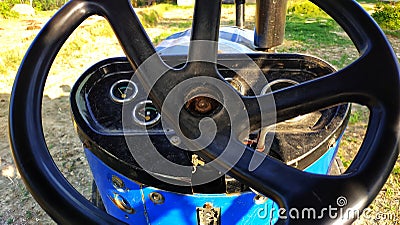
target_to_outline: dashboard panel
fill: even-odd
[[[163,126],[160,119],[161,115],[148,96],[139,79],[134,75],[135,71],[125,57],[106,59],[92,66],[78,79],[71,91],[71,107],[72,117],[78,133],[85,146],[115,170],[133,179],[146,184],[160,186],[159,182],[150,175],[143,171],[132,155],[132,147],[137,152],[145,154],[148,148],[144,141],[145,136],[149,136],[151,143],[163,157],[172,162],[182,165],[193,165],[193,153],[183,150],[167,138],[175,135],[174,130]],[[257,54],[248,54],[246,59],[240,58],[236,55],[221,55],[218,64],[218,71],[239,95],[253,96],[275,91],[329,74],[335,71],[333,67],[321,60],[310,56],[294,54]],[[318,144],[329,138],[337,137],[342,131],[342,124],[348,120],[349,104],[345,104],[305,115],[285,121],[276,125],[273,141],[270,151],[264,152],[289,165],[292,161],[298,169],[304,169],[326,152],[326,148]],[[186,61],[186,56],[164,56],[165,64],[182,66]],[[257,139],[263,130],[250,133],[247,140],[242,140],[244,145],[257,149]],[[166,184],[161,184],[165,189],[174,190],[181,187],[171,187]],[[126,143],[128,137],[134,144],[128,147]],[[194,191],[190,188],[186,192]]]
[[[160,116],[145,91],[139,83],[138,79],[134,75],[134,71],[128,62],[120,62],[106,63],[97,68],[87,71],[84,75],[84,80],[77,89],[76,101],[80,111],[84,113],[84,118],[87,124],[94,130],[100,133],[102,133],[141,132],[151,127],[153,131],[162,131],[161,125],[159,124]],[[129,121],[123,127],[123,112],[131,115],[124,115]]]

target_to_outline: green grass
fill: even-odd
[[[322,10],[314,4],[309,1],[303,0],[300,0],[296,1],[289,1],[288,6],[288,10],[287,10],[289,15],[293,14],[298,15],[306,16],[312,18],[328,18],[328,15]]]
[[[377,0],[358,0],[356,1],[360,3],[360,4],[364,3],[371,4],[375,4],[381,1]]]
[[[395,37],[400,38],[400,30],[394,30],[396,31],[390,30],[384,30],[385,34],[390,35]]]
[[[344,167],[347,168],[349,167],[352,161],[348,159],[347,158],[342,156],[343,155],[339,155],[339,157],[342,162]]]
[[[285,38],[290,41],[295,41],[299,42],[303,45],[311,45],[317,47],[321,46],[350,45],[351,41],[346,37],[337,35],[337,32],[343,32],[342,28],[331,18],[323,11],[311,2],[304,0],[297,0],[295,1],[289,1],[286,29],[286,34]]]
[[[369,112],[365,109],[361,109],[353,107],[349,120],[349,124],[352,125],[363,122],[368,122],[369,114]]]
[[[396,165],[392,172],[393,175],[400,175],[400,166],[398,165]]]
[[[347,65],[353,61],[353,57],[346,53],[343,53],[343,55],[341,55],[339,59],[334,59],[330,62],[338,68],[343,68]]]
[[[92,40],[99,36],[106,37],[110,37],[110,38],[114,36],[114,33],[111,27],[108,23],[107,21],[103,20],[96,22],[90,26],[85,27],[85,29],[90,35],[90,37]]]
[[[11,224],[14,223],[14,219],[13,218],[9,218],[8,220],[7,218],[7,224]]]
[[[154,27],[159,23],[161,17],[160,12],[156,11],[155,9],[150,8],[136,12],[141,22],[145,28]]]
[[[347,45],[351,45],[351,42],[348,38],[342,37],[334,32],[342,32],[342,29],[338,26],[336,22],[331,19],[321,18],[323,17],[311,18],[306,16],[292,15],[287,16],[286,32],[287,31],[285,38],[288,40],[301,42],[305,46],[311,45],[315,47],[324,46]]]
[[[33,218],[32,211],[28,210],[25,212],[25,214],[27,219],[29,220]]]
[[[4,89],[4,86],[8,86],[9,91],[10,90],[14,80],[14,76],[16,73],[18,68],[21,63],[26,51],[28,47],[24,46],[25,47],[19,47],[5,51],[0,53],[0,85],[1,83],[0,89]]]
[[[315,5],[307,0],[293,0],[288,2],[288,12],[286,20],[285,44],[276,48],[277,52],[291,52],[315,55],[327,61],[339,69],[344,67],[353,61],[358,55],[351,40],[339,25],[329,16]]]
[[[37,17],[44,18],[48,17],[49,18],[53,16],[57,11],[58,10],[51,10],[47,11],[36,11],[35,13]]]
[[[179,23],[176,22],[172,22],[164,25],[166,29],[163,33],[157,36],[153,37],[152,42],[153,40],[154,45],[156,45],[169,36],[175,33],[180,32],[187,29],[191,27],[191,21],[183,21]]]

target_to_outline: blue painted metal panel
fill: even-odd
[[[135,182],[112,170],[95,156],[88,149],[84,149],[100,193],[108,213],[130,224],[147,224],[158,225],[171,224],[190,225],[197,224],[197,213],[196,208],[203,207],[205,203],[210,203],[221,210],[221,224],[225,225],[235,224],[239,225],[250,224],[274,224],[278,218],[278,205],[269,199],[264,203],[260,204],[256,204],[254,200],[256,194],[252,192],[245,192],[237,195],[217,194],[199,194],[187,195],[160,190],[152,187],[145,187]],[[305,170],[312,173],[325,174],[327,173],[338,149],[339,139],[336,144],[327,151],[324,155]],[[117,195],[124,198],[135,211],[134,213],[130,214],[118,208],[111,199]],[[165,200],[163,204],[156,204],[151,201],[149,196],[151,192],[156,192],[162,195]],[[125,189],[115,188],[112,184],[112,176],[118,176],[125,184]]]
[[[333,147],[329,148],[327,152],[323,155],[316,161],[305,169],[304,171],[311,173],[318,174],[328,174],[332,164],[337,152],[341,138],[341,136],[337,141]]]

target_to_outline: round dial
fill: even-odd
[[[291,86],[299,84],[300,83],[294,80],[288,79],[276,79],[278,80],[274,80],[264,86],[261,92],[261,95],[263,95],[267,93],[285,88]]]
[[[133,114],[134,120],[137,124],[145,126],[152,126],[154,125],[160,120],[161,116],[158,112],[158,111],[153,104],[151,100],[146,100],[139,103],[134,107]]]
[[[110,91],[110,95],[113,101],[120,103],[128,102],[135,98],[138,92],[138,88],[136,84],[132,81],[128,80],[119,80],[112,85]]]

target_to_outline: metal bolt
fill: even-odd
[[[259,205],[260,204],[264,204],[268,199],[268,198],[260,194],[256,195],[254,198],[254,202]]]
[[[198,115],[206,115],[211,113],[218,108],[220,104],[219,103],[218,101],[210,97],[204,96],[198,96],[191,99],[186,103],[186,107],[189,111]]]
[[[126,190],[125,184],[118,176],[114,175],[112,175],[111,181],[114,188],[119,191],[121,192],[125,192]]]
[[[157,192],[151,192],[149,195],[150,200],[155,204],[163,204],[165,200],[164,196],[161,194]]]
[[[172,136],[170,139],[171,144],[175,145],[176,146],[180,145],[181,143],[181,139],[177,136]]]
[[[203,97],[199,97],[195,99],[196,103],[195,104],[195,109],[200,113],[207,113],[211,111],[212,109],[212,105],[210,101],[212,99]]]
[[[209,202],[206,202],[203,206],[203,208],[208,209],[212,209],[213,208],[213,204]]]

